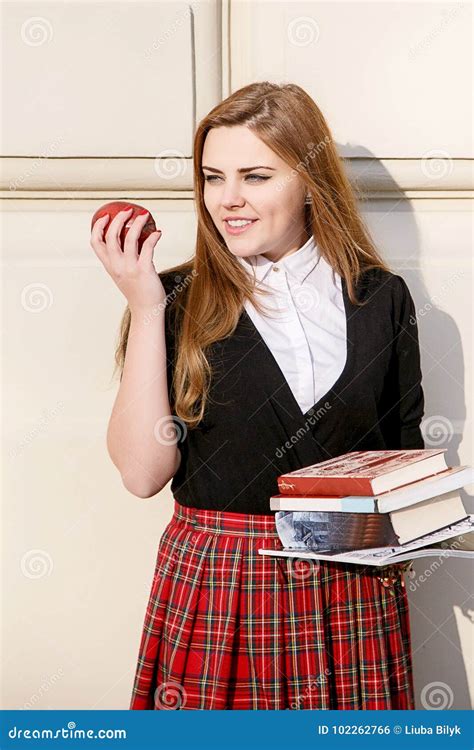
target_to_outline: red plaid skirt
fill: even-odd
[[[276,531],[274,515],[247,514],[189,508],[175,502],[174,514],[160,540],[155,571],[143,628],[130,709],[219,709],[414,709],[408,600],[401,565],[391,566],[392,578],[379,569],[334,562],[258,555],[258,548],[283,548]]]

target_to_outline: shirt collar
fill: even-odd
[[[253,271],[257,281],[262,282],[276,264],[292,276],[301,284],[307,276],[314,268],[317,264],[320,258],[319,251],[312,235],[306,243],[293,253],[276,262],[271,261],[260,254],[246,257],[235,256],[241,264],[251,275]]]

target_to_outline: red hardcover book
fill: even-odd
[[[277,479],[279,492],[286,496],[301,495],[306,496],[315,492],[319,495],[336,496],[340,497],[345,495],[366,496],[378,495],[444,471],[448,468],[445,455],[446,448],[439,449],[424,449],[369,451],[354,451],[295,471],[280,475]]]

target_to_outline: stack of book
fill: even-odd
[[[474,472],[471,466],[447,467],[445,449],[410,449],[412,450],[356,451],[279,476],[277,480],[280,493],[270,498],[270,508],[275,511],[276,528],[284,548],[280,550],[260,549],[260,554],[335,560],[376,565],[438,554],[442,550],[449,556],[470,557],[474,555],[474,516],[467,513],[458,490],[474,482]]]

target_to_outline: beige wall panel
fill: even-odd
[[[312,96],[323,111],[343,155],[390,157],[417,157],[430,151],[445,152],[453,158],[472,156],[472,117],[471,100],[467,94],[472,88],[472,73],[466,62],[470,58],[472,7],[469,3],[417,2],[287,2],[235,0],[232,4],[232,90],[255,80],[264,80],[296,82]]]
[[[5,3],[3,13],[5,29],[3,53],[15,75],[5,76],[3,96],[3,155],[20,155],[130,157],[176,153],[191,157],[195,121],[216,102],[216,93],[220,83],[221,54],[220,5],[216,0],[198,0],[192,4],[178,0],[131,2],[93,2]]]
[[[4,687],[1,708],[127,708],[141,627],[154,568],[158,540],[173,511],[169,486],[153,500],[137,499],[123,487],[120,476],[106,452],[106,429],[119,382],[112,378],[114,350],[125,300],[89,246],[89,221],[101,201],[14,201],[3,211],[3,296],[9,317],[3,347],[4,497],[11,499],[3,506],[5,597],[8,604],[2,623],[8,649],[2,664]],[[164,232],[155,252],[155,268],[161,270],[192,255],[195,219],[191,201],[141,201],[152,212]]]

